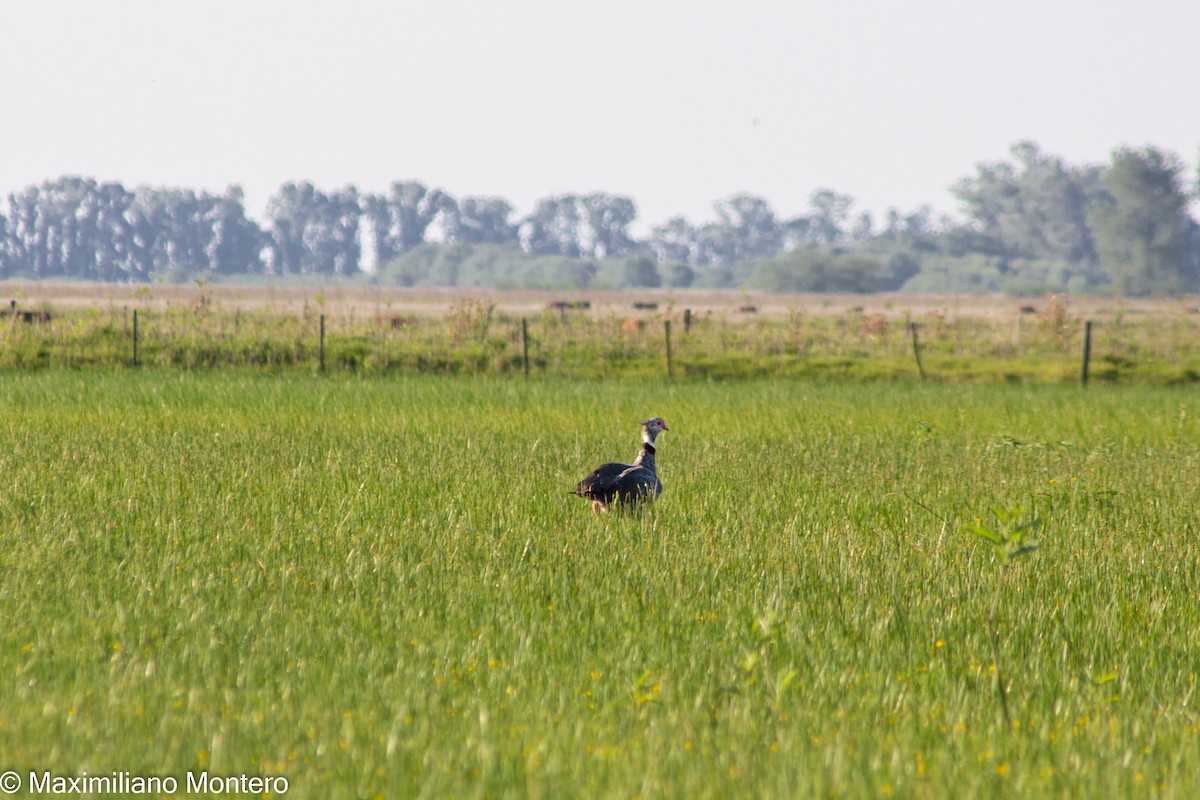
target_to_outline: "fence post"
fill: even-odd
[[[138,345],[138,310],[134,308],[132,318],[132,363],[135,368],[139,365]]]
[[[911,333],[912,344],[914,355],[917,365],[919,374],[922,381],[926,380],[926,374],[921,360],[918,336],[918,323],[910,321],[909,326]]]
[[[686,334],[690,333],[692,312],[690,308],[686,308],[688,309],[684,309],[683,316],[684,332]]]
[[[319,324],[319,368],[321,372],[326,372],[325,330],[325,315],[321,313]]]
[[[528,340],[527,323],[527,319],[523,317],[521,321],[521,334],[523,361],[523,369],[526,379],[529,374]]]
[[[669,378],[673,378],[672,352],[671,347],[671,324],[669,319],[664,321],[665,340],[666,350],[667,373]]]
[[[1092,321],[1088,320],[1084,322],[1083,344],[1081,373],[1080,377],[1081,381],[1081,387],[1087,388],[1091,347]]]

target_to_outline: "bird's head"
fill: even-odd
[[[653,444],[656,438],[661,432],[669,430],[664,420],[660,417],[653,417],[642,422],[643,437],[644,441]]]

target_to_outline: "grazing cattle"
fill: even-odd
[[[644,322],[640,319],[630,317],[625,319],[622,323],[621,327],[621,331],[625,333],[637,333],[643,330],[644,326]]]
[[[572,301],[552,301],[547,306],[552,310],[557,310],[561,312],[568,310],[585,310],[590,309],[591,303],[585,300],[574,300]]]
[[[882,337],[886,335],[889,327],[887,315],[882,314],[869,314],[862,317],[859,324],[859,330],[862,335],[874,337]]]
[[[16,319],[28,324],[32,324],[36,323],[40,324],[50,322],[51,316],[49,312],[44,310],[18,310],[14,309],[10,311],[0,311],[0,318],[10,317],[10,315]]]
[[[636,301],[632,304],[632,308],[640,310],[656,310],[658,306],[657,302]]]

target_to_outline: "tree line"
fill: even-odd
[[[1026,141],[1012,146],[1008,159],[981,163],[951,188],[964,217],[935,219],[927,206],[908,212],[890,209],[881,221],[855,209],[854,198],[825,188],[812,193],[806,213],[782,219],[764,198],[743,192],[713,203],[714,219],[696,225],[680,215],[653,227],[644,239],[630,233],[638,212],[633,198],[603,193],[559,195],[538,200],[530,213],[519,217],[510,202],[498,197],[457,197],[415,181],[395,181],[386,193],[362,193],[352,186],[328,193],[307,182],[286,183],[270,198],[263,224],[248,216],[240,187],[217,194],[183,188],[136,187],[68,175],[9,195],[0,212],[0,278],[35,278],[135,282],[188,280],[197,277],[316,276],[408,286],[549,287],[750,287],[773,291],[1047,291],[1105,292],[1133,296],[1176,294],[1200,289],[1200,229],[1188,210],[1194,195],[1179,157],[1154,147],[1117,149],[1106,164],[1070,164]]]

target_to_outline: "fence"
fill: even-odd
[[[550,309],[535,315],[507,316],[482,303],[460,303],[442,317],[300,314],[214,310],[210,307],[41,309],[27,315],[13,304],[0,328],[0,368],[119,366],[306,368],[320,371],[559,375],[607,378],[629,375],[699,378],[802,376],[826,378],[1073,382],[1136,382],[1179,383],[1200,381],[1200,316],[1181,310],[1087,321],[1065,314],[952,314],[943,310],[920,315],[852,312],[833,314],[792,312],[785,318],[767,318],[745,313],[713,314],[678,308],[633,316],[582,309]]]

